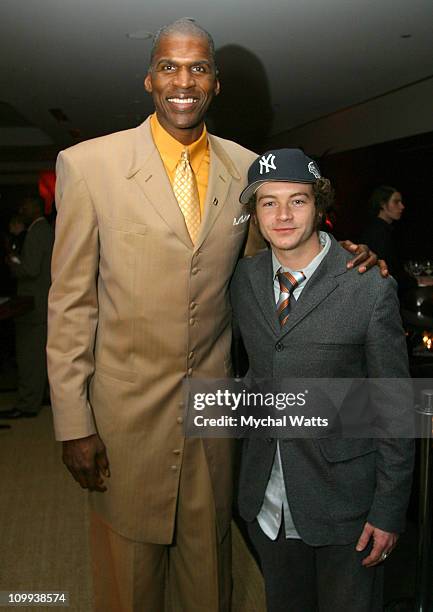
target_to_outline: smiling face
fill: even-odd
[[[270,182],[262,184],[256,193],[256,203],[255,216],[262,234],[269,243],[281,264],[291,267],[307,265],[320,251],[320,244],[317,231],[318,214],[316,208],[312,185],[303,183],[281,182]]]
[[[382,204],[379,216],[388,223],[400,220],[405,207],[404,207],[401,194],[398,192],[394,192],[391,196],[388,201]]]
[[[199,138],[202,132],[205,114],[214,96],[219,93],[219,85],[214,64],[208,42],[205,37],[180,34],[171,34],[162,37],[155,51],[153,61],[145,80],[145,90],[152,95],[158,119],[164,129],[180,142],[186,145],[190,144]]]

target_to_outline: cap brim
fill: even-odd
[[[248,204],[251,198],[257,190],[262,184],[273,182],[291,182],[298,183],[311,184],[315,183],[317,179],[313,177],[311,181],[302,180],[302,181],[291,178],[284,178],[282,179],[266,179],[255,181],[246,187],[241,193],[239,197],[240,203],[244,204]]]
[[[239,201],[243,204],[248,204],[248,203],[258,187],[266,181],[262,180],[264,181],[256,181],[247,186],[241,193],[239,197]]]

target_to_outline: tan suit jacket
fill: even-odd
[[[48,362],[56,435],[59,440],[80,438],[98,431],[106,446],[111,469],[107,493],[92,494],[94,507],[118,533],[135,540],[165,544],[172,538],[184,439],[182,422],[182,382],[185,376],[208,378],[231,375],[230,345],[231,338],[228,284],[247,235],[245,209],[237,199],[245,186],[247,170],[256,155],[235,143],[209,135],[210,169],[204,216],[197,244],[193,246],[161,159],[153,141],[148,119],[140,127],[82,143],[59,154],[56,202],[58,209],[49,306]],[[204,442],[214,493],[219,531],[222,538],[230,523],[232,479],[232,441],[218,439]]]

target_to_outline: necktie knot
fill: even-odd
[[[184,162],[189,163],[190,159],[189,156],[189,152],[187,148],[186,148],[182,151],[181,156],[181,161]]]
[[[291,294],[298,285],[298,280],[292,275],[288,272],[281,272],[283,271],[277,273],[277,275],[280,287],[280,292],[284,293]]]

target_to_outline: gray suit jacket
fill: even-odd
[[[231,286],[231,297],[235,328],[242,336],[250,363],[249,377],[276,380],[283,378],[409,378],[405,337],[401,325],[395,280],[381,278],[377,269],[361,276],[356,270],[346,270],[349,255],[332,239],[331,249],[303,290],[283,330],[279,325],[274,298],[271,251],[239,261]],[[287,496],[295,525],[302,539],[310,545],[344,544],[356,541],[366,520],[381,529],[396,532],[403,531],[412,477],[414,444],[412,440],[398,439],[348,439],[327,437],[320,439],[291,439],[281,441],[280,448]],[[240,476],[239,505],[241,515],[248,521],[254,520],[260,510],[272,467],[276,448],[276,440],[251,439],[244,441]]]

